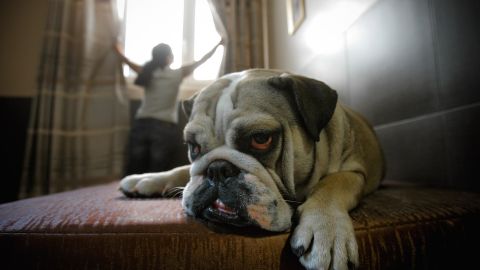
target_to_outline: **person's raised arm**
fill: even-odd
[[[118,44],[115,44],[113,48],[117,55],[121,60],[123,62],[126,64],[133,70],[137,73],[140,73],[142,70],[142,66],[135,63],[129,60],[123,53]]]
[[[192,73],[197,67],[201,65],[209,59],[214,53],[218,47],[224,43],[223,38],[219,43],[206,54],[199,60],[191,64],[183,66],[181,69],[182,71],[182,77],[186,77]]]

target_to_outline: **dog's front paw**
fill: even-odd
[[[334,209],[326,210],[317,208],[315,209],[303,205],[298,208],[299,222],[292,235],[290,242],[292,250],[298,257],[303,266],[308,269],[348,269],[348,264],[358,265],[358,250],[352,223],[348,213]]]
[[[127,176],[120,181],[120,189],[126,196],[131,197],[154,197],[165,196],[168,191],[172,188],[169,177],[168,173],[146,173],[144,174],[136,174]]]

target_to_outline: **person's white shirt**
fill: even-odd
[[[179,87],[183,78],[181,69],[170,69],[168,66],[163,69],[159,68],[153,71],[152,78],[145,90],[145,94],[141,105],[136,114],[136,118],[153,118],[173,123],[177,123],[178,121],[177,109],[178,105],[177,99],[179,91]]]

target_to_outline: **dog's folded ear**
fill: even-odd
[[[188,99],[182,100],[181,103],[182,109],[185,114],[188,120],[190,117],[193,109],[193,105],[195,100],[198,95],[198,92],[196,93]]]
[[[313,79],[301,76],[284,73],[282,75],[269,78],[268,83],[275,88],[281,90],[286,91],[291,97],[292,102],[300,117],[309,135],[316,141],[318,141],[321,130],[325,127],[330,120],[335,110],[338,97],[337,92],[324,83]]]

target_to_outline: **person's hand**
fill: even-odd
[[[118,55],[122,56],[123,54],[123,50],[121,49],[121,45],[118,43],[114,43],[112,47],[113,47],[113,49]]]

